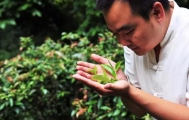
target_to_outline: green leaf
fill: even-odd
[[[116,73],[119,68],[120,68],[121,62],[120,60],[119,62],[117,62],[115,66],[116,71]]]
[[[113,111],[108,113],[108,117],[112,117],[113,115]]]
[[[24,4],[17,9],[20,11],[24,11],[31,7],[33,5],[26,3]]]
[[[108,115],[106,114],[99,116],[97,120],[101,120],[106,119],[104,118]]]
[[[18,101],[14,104],[18,106],[23,106],[23,103]]]
[[[102,66],[103,75],[108,78],[110,79],[107,74],[104,68]]]
[[[94,68],[89,70],[88,72],[92,74],[92,75],[96,75],[97,73],[97,67],[95,66]]]
[[[0,27],[1,29],[5,29],[6,28],[6,24],[4,23],[0,23]]]
[[[41,88],[42,91],[45,96],[48,92],[48,90],[44,88]]]
[[[36,93],[36,89],[32,89],[28,94],[28,95],[32,95],[35,91]]]
[[[99,81],[98,82],[103,84],[109,82],[109,78],[103,75],[93,75],[92,77],[92,81],[93,80]]]
[[[5,105],[6,104],[1,104],[0,106],[0,110],[4,109]]]
[[[108,61],[109,63],[112,68],[114,68],[109,59]]]
[[[110,83],[113,83],[118,80],[116,79],[111,78],[110,81]]]
[[[108,65],[105,64],[101,64],[101,67],[108,71],[115,79],[116,77],[116,73],[112,67]]]
[[[16,109],[13,110],[18,114],[20,113],[20,109],[16,108]]]
[[[0,27],[1,29],[5,29],[7,25],[16,25],[16,23],[14,19],[6,19],[4,20],[0,20]]]
[[[98,109],[101,107],[103,99],[101,98],[99,98],[97,106]]]
[[[123,117],[127,115],[127,112],[122,112],[124,113],[121,113],[122,118]]]
[[[9,99],[10,107],[14,106],[13,105],[13,99],[11,98]]]
[[[103,106],[99,109],[106,110],[111,110],[111,108],[107,106]]]
[[[42,17],[42,14],[39,10],[35,9],[34,11],[33,9],[32,16]]]
[[[71,116],[73,117],[76,113],[78,111],[74,110],[71,112]]]
[[[118,116],[120,114],[120,110],[118,109],[116,109],[115,113],[114,111],[114,116]]]

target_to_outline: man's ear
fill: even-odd
[[[153,4],[152,13],[153,15],[158,22],[161,22],[165,16],[165,12],[163,7],[161,3],[160,2],[156,2]]]

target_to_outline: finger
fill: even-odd
[[[112,65],[116,65],[114,64],[116,63],[111,60],[107,60],[109,59],[103,57],[96,54],[92,54],[91,56],[91,60],[92,59],[97,62],[103,64],[109,64],[109,61]]]
[[[78,74],[86,78],[91,79],[92,77],[92,75],[86,72],[80,71],[81,70],[77,71],[77,75]]]
[[[101,84],[97,82],[93,81],[90,79],[89,79],[81,74],[77,74],[79,73],[75,74],[74,73],[73,77],[83,83],[87,85],[88,86],[95,88],[103,89],[101,88],[103,88]]]
[[[79,70],[86,72],[88,72],[93,69],[90,68],[81,66],[76,66],[76,69]]]
[[[77,63],[80,67],[81,66],[93,69],[95,66],[95,64],[90,63],[82,61],[78,61]]]
[[[113,83],[107,83],[104,87],[107,89],[109,89],[117,91],[127,88],[128,84],[129,85],[127,81],[125,80],[119,80]]]
[[[116,95],[124,95],[125,93],[125,96],[128,92],[129,87],[129,83],[127,81],[123,80],[120,80],[114,83],[108,83],[103,87],[106,89],[114,91],[118,94]]]

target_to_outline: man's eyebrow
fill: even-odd
[[[132,25],[123,25],[123,26],[117,29],[116,32],[119,32],[123,30],[130,30],[132,27]]]
[[[115,33],[117,33],[123,30],[130,30],[132,27],[132,25],[124,25],[120,27],[121,28],[116,29]],[[114,33],[114,31],[110,29],[107,27],[107,28],[110,32]]]

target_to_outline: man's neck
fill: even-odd
[[[158,63],[159,62],[159,58],[161,47],[159,43],[154,49],[156,58],[156,62]]]

